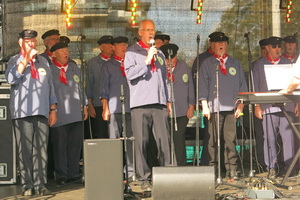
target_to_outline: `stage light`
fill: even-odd
[[[68,28],[71,28],[72,26],[71,18],[74,4],[75,2],[75,0],[66,0],[66,12],[65,10],[66,14],[66,20],[65,18],[66,23],[66,27]]]
[[[138,6],[137,1],[138,0],[132,0],[130,1],[131,3],[131,10],[130,8],[131,13],[130,22],[131,26],[135,26],[136,24],[136,11]]]
[[[292,0],[287,0],[286,15],[286,22],[289,22],[287,23],[291,22],[292,7],[293,3]]]
[[[196,22],[197,24],[201,24],[202,22],[202,14],[203,0],[198,0],[198,5],[196,10],[197,12]]]

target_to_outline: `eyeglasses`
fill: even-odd
[[[278,45],[275,44],[270,45],[273,46],[271,47],[275,49],[276,47],[281,48],[281,44],[276,44]]]
[[[116,43],[113,45],[118,46],[123,46],[128,47],[128,44],[126,43]]]
[[[140,31],[152,32],[156,32],[156,29],[140,29]]]

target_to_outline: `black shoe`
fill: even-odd
[[[22,196],[32,196],[33,195],[33,191],[30,187],[29,189],[24,189],[22,192]]]
[[[67,181],[67,183],[77,182],[81,182],[82,178],[81,180],[81,177],[76,177],[74,178],[69,178]]]
[[[35,191],[37,195],[43,196],[50,195],[53,193],[45,187],[41,188],[39,188],[39,189]]]
[[[50,180],[50,179],[53,180],[55,178],[53,173],[48,173],[47,175],[47,179]]]
[[[62,186],[62,185],[66,185],[67,183],[67,179],[63,178],[61,178],[56,181],[57,185]]]

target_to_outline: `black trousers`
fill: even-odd
[[[102,116],[103,108],[102,106],[98,107],[95,107],[96,117],[94,118],[90,117],[92,133],[93,138],[108,138],[108,126],[107,122],[103,120]]]
[[[177,166],[182,166],[186,165],[186,150],[185,139],[185,135],[186,127],[188,122],[188,118],[185,116],[181,116],[183,117],[178,117],[176,118],[177,124],[177,130],[176,132],[174,128],[174,132],[173,137],[174,147],[176,158]]]
[[[80,176],[80,169],[79,164],[82,147],[83,141],[83,126],[82,122],[76,122],[68,124],[59,127],[51,128],[52,136],[53,149],[55,165],[55,169],[56,179],[61,179],[61,178],[65,179],[76,178]]]

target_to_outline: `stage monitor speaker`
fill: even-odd
[[[183,167],[154,167],[153,170],[152,180],[153,184],[152,194],[153,200],[164,200],[168,199],[177,200],[210,200],[215,199],[215,184],[214,167],[206,166],[197,167],[193,166],[189,167],[181,166]]]
[[[6,86],[2,85],[0,87],[0,125],[1,129],[0,138],[0,184],[12,184],[16,183],[16,153],[15,140],[14,135],[12,129],[12,125],[9,108],[10,88],[10,86]]]
[[[111,199],[112,200],[123,200],[124,196],[123,189],[124,191],[123,182],[123,154],[122,141],[117,139],[88,139],[84,141],[84,170],[85,192],[85,199],[88,200]]]

